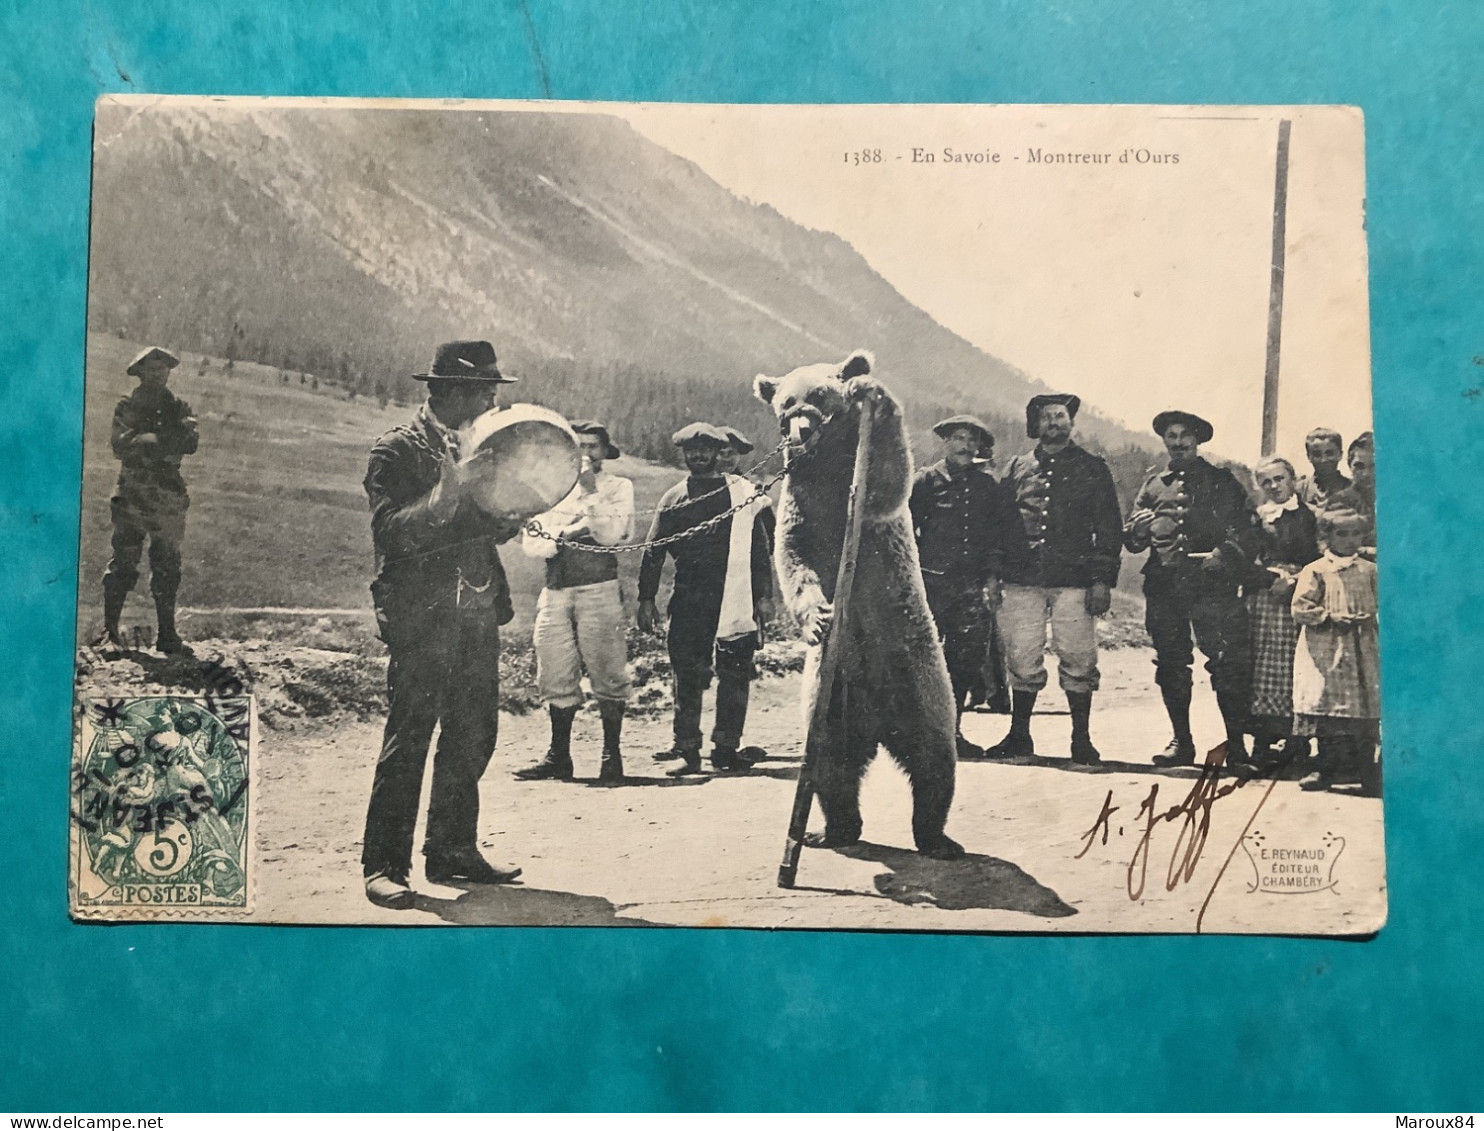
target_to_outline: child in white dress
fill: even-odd
[[[1318,743],[1317,767],[1300,784],[1304,790],[1327,789],[1344,778],[1357,777],[1364,795],[1380,796],[1378,640],[1377,633],[1377,566],[1357,555],[1370,525],[1366,517],[1352,510],[1328,510],[1319,517],[1318,530],[1325,553],[1300,572],[1292,599],[1292,617],[1301,627],[1294,663],[1293,703],[1296,733],[1316,736]]]

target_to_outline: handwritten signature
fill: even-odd
[[[1208,755],[1189,791],[1178,803],[1161,809],[1159,802],[1160,783],[1151,784],[1148,794],[1140,801],[1134,819],[1139,836],[1127,865],[1127,891],[1129,899],[1136,902],[1143,898],[1155,831],[1162,824],[1179,824],[1164,878],[1166,892],[1191,881],[1205,849],[1211,830],[1213,809],[1220,800],[1264,780],[1262,776],[1239,776],[1222,781],[1225,747],[1219,747]],[[1266,786],[1223,861],[1199,910],[1195,931],[1200,932],[1205,911],[1232,858],[1290,762],[1291,757],[1268,768]],[[1113,815],[1124,807],[1113,804],[1114,791],[1109,788],[1096,820],[1082,836],[1084,845],[1074,858],[1083,858],[1096,843],[1106,846],[1113,829]],[[1124,835],[1124,825],[1117,826],[1117,835]]]

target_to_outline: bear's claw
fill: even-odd
[[[804,846],[812,848],[830,849],[845,847],[856,844],[860,842],[860,832],[848,836],[828,831],[821,833],[807,833],[804,839]]]
[[[933,840],[918,844],[918,850],[920,854],[934,859],[956,859],[965,856],[965,851],[961,845],[945,835],[941,835]]]

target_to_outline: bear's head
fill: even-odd
[[[840,363],[824,363],[802,366],[781,377],[755,376],[754,394],[773,409],[783,436],[794,446],[804,446],[815,435],[823,424],[848,408],[848,381],[871,372],[873,357],[868,351],[858,350]]]

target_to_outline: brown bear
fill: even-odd
[[[826,822],[824,834],[807,839],[815,847],[841,847],[861,840],[860,782],[879,745],[884,745],[909,776],[913,795],[913,837],[920,853],[945,859],[964,852],[944,831],[954,791],[956,759],[954,702],[944,657],[927,604],[907,504],[913,468],[899,403],[870,373],[871,354],[859,350],[843,362],[803,366],[782,377],[756,376],[754,394],[773,409],[788,445],[789,469],[779,511],[775,559],[785,603],[802,624],[811,651],[805,674],[805,715],[811,711],[821,642],[830,625],[863,404],[868,398],[876,404],[861,537],[849,626],[836,626],[848,632],[833,690],[830,712],[835,734],[844,738],[827,747],[815,772],[816,788]]]

